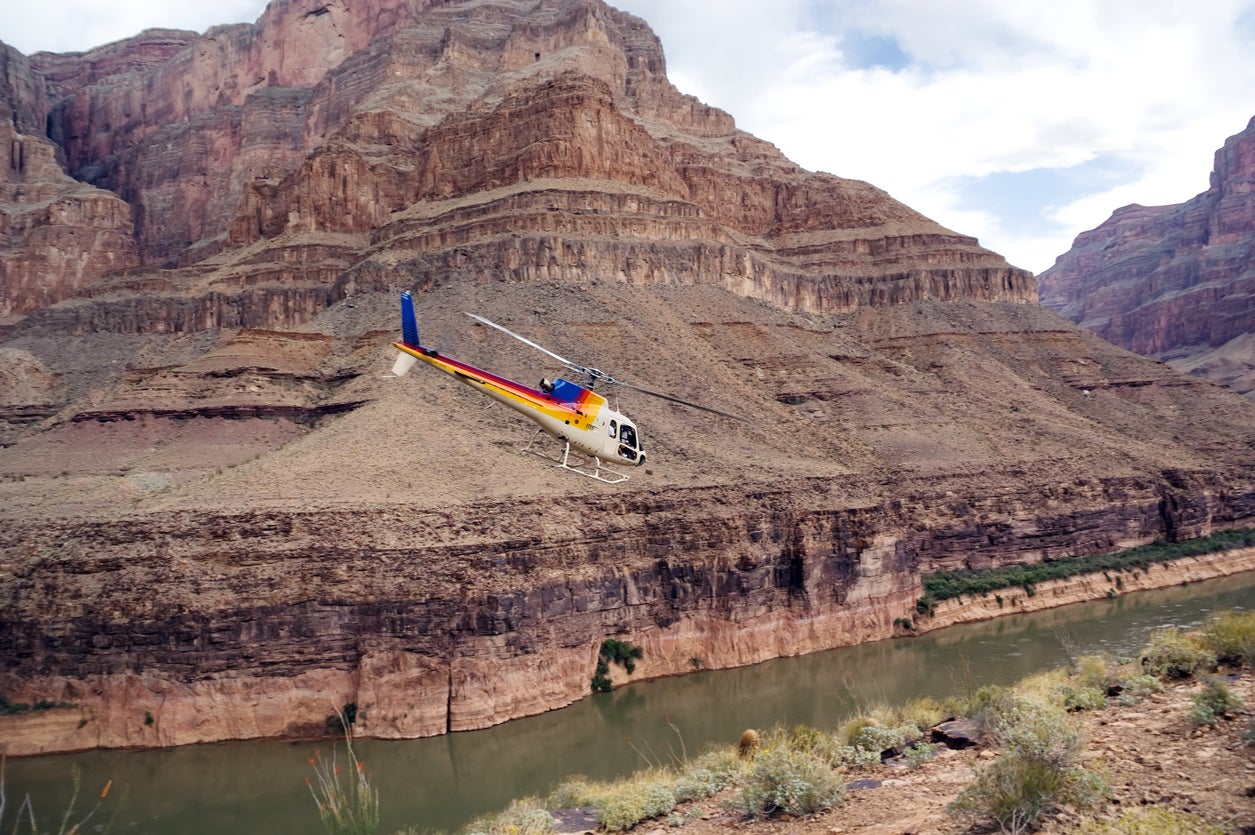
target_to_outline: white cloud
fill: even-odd
[[[214,25],[254,21],[265,8],[265,0],[217,0],[213,3],[190,3],[159,0],[46,0],[39,3],[10,0],[11,7],[5,9],[3,29],[0,39],[28,55],[38,51],[67,52],[83,51],[137,34],[146,28],[174,28],[202,32]]]

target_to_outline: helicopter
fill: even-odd
[[[558,467],[613,485],[628,479],[628,475],[612,465],[642,466],[647,457],[637,425],[624,414],[610,407],[606,398],[592,389],[597,382],[625,387],[678,404],[738,420],[738,416],[618,379],[596,368],[579,365],[522,336],[477,314],[467,313],[472,319],[498,330],[546,354],[586,380],[586,385],[559,378],[542,380],[536,389],[440,354],[436,349],[421,344],[413,298],[409,290],[401,292],[402,341],[391,343],[399,350],[391,376],[404,377],[420,360],[483,393],[540,426],[524,449],[556,463]],[[553,457],[532,447],[542,432],[564,443],[561,457]]]

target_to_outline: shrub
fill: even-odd
[[[496,815],[479,818],[471,822],[463,831],[464,835],[547,835],[557,828],[558,821],[546,810],[541,802],[536,797],[513,801],[506,809]]]
[[[373,835],[379,829],[379,801],[378,790],[370,785],[370,777],[363,762],[358,759],[352,745],[351,723],[343,713],[337,713],[340,725],[344,730],[346,757],[345,775],[340,771],[334,747],[329,761],[318,751],[308,761],[315,771],[315,780],[306,780],[316,805],[323,828],[331,835]]]
[[[964,790],[949,808],[953,813],[994,821],[1004,832],[1021,833],[1035,828],[1043,818],[1065,804],[1082,808],[1090,806],[1105,789],[1100,777],[1079,767],[1081,744],[1079,734],[1067,722],[1066,714],[1056,707],[1019,700],[1017,704],[1003,715],[993,732],[1003,747],[1003,754],[979,774],[975,783]]]
[[[933,758],[940,745],[935,743],[926,743],[920,742],[907,747],[905,754],[906,762],[909,768],[914,769]]]
[[[1141,664],[1144,672],[1162,679],[1183,679],[1191,677],[1201,670],[1210,670],[1215,668],[1215,658],[1199,646],[1192,638],[1173,626],[1153,632],[1150,644],[1143,650]]]
[[[594,675],[590,683],[593,692],[608,692],[612,685],[608,675],[611,663],[617,663],[625,669],[629,675],[635,671],[635,661],[643,657],[643,649],[633,644],[615,639],[606,639],[601,644]]]
[[[677,804],[674,775],[664,770],[651,770],[635,775],[630,779],[605,786],[593,802],[600,822],[607,831],[619,831],[631,828],[642,821],[670,812]]]
[[[950,715],[944,706],[932,698],[925,697],[910,701],[903,705],[898,712],[899,724],[912,726],[919,732],[925,731],[946,719]]]
[[[1193,697],[1191,708],[1187,714],[1187,718],[1191,725],[1197,727],[1205,725],[1210,726],[1214,725],[1226,714],[1244,709],[1244,702],[1235,694],[1219,678],[1211,678],[1202,691]]]
[[[769,748],[760,753],[751,769],[741,793],[741,801],[746,812],[757,817],[781,812],[793,815],[805,815],[835,806],[844,800],[845,788],[840,776],[826,763],[813,753],[782,748]]]
[[[730,749],[720,749],[705,753],[685,766],[675,783],[675,792],[677,800],[681,802],[709,797],[739,781],[745,773],[746,765],[736,752]]]
[[[1194,815],[1166,806],[1152,805],[1124,810],[1119,818],[1113,821],[1087,821],[1080,829],[1081,835],[1223,835],[1224,831],[1221,827],[1211,825]]]
[[[560,785],[547,799],[551,807],[593,806],[596,810],[599,822],[608,831],[619,831],[631,828],[642,821],[665,814],[673,809],[678,801],[675,787],[677,780],[675,773],[664,768],[653,768],[612,783],[592,783],[583,778],[574,778]]]
[[[1218,662],[1234,666],[1249,665],[1255,662],[1255,612],[1240,613],[1232,611],[1225,611],[1212,616],[1203,627],[1200,642],[1205,649],[1215,656]]]
[[[1129,695],[1139,700],[1155,693],[1163,692],[1163,685],[1158,678],[1150,675],[1143,675],[1133,677],[1124,682],[1123,695]]]

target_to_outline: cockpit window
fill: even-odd
[[[620,430],[620,439],[623,444],[632,447],[633,449],[637,448],[637,439],[635,430],[630,424],[624,424]]]
[[[617,421],[613,420],[609,421],[608,433],[610,438],[615,438],[618,432]]]

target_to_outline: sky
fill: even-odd
[[[1075,235],[1099,225],[1121,206],[1181,203],[1207,189],[1215,151],[1255,115],[1255,0],[611,0],[611,4],[646,19],[664,44],[670,78],[681,90],[732,114],[740,128],[770,142],[802,167],[871,183],[956,232],[974,236],[1015,265],[1039,273],[1070,248]],[[167,0],[1,0],[0,39],[25,53],[81,51],[158,26],[203,31],[213,24],[255,21],[265,0],[217,0],[213,5]]]

